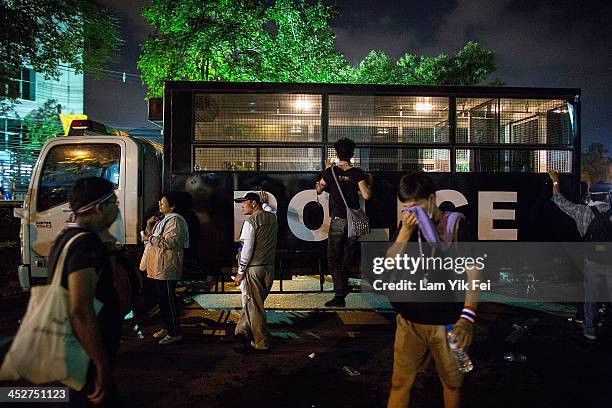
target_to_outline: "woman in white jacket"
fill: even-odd
[[[164,193],[159,202],[159,211],[163,213],[161,217],[151,217],[147,222],[147,229],[143,233],[143,240],[146,245],[140,265],[140,270],[145,271],[148,278],[155,280],[158,288],[160,310],[164,324],[164,327],[153,335],[154,338],[160,338],[159,345],[172,344],[182,339],[182,332],[180,326],[178,304],[175,292],[177,281],[181,279],[183,268],[184,249],[189,247],[189,237],[187,224],[183,217],[174,212],[177,202],[178,195],[174,192]]]

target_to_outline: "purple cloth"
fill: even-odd
[[[455,226],[458,220],[465,218],[463,214],[456,212],[443,212],[437,229],[433,222],[422,207],[418,206],[414,206],[406,209],[406,211],[415,213],[419,229],[427,242],[434,247],[444,251],[448,249],[453,240]]]

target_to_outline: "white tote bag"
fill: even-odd
[[[23,378],[35,384],[40,384],[58,381],[78,391],[85,385],[90,358],[74,335],[69,316],[69,295],[67,290],[60,285],[67,251],[76,239],[85,233],[80,233],[69,240],[62,250],[58,259],[53,279],[50,285],[32,287],[27,310],[16,335],[0,369],[0,380],[16,380]],[[94,298],[94,309],[97,316],[103,303]]]

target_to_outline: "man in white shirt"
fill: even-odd
[[[274,209],[266,203],[268,198],[266,193],[249,192],[242,197],[234,200],[236,203],[240,203],[243,214],[249,216],[243,225],[240,237],[242,245],[238,263],[238,273],[234,280],[235,284],[241,287],[243,308],[234,334],[243,345],[235,351],[246,354],[258,350],[268,350],[270,334],[267,327],[264,306],[264,302],[271,289],[274,277],[274,268],[277,240],[277,233],[278,227]]]

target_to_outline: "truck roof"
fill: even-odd
[[[293,92],[332,93],[336,94],[360,92],[368,94],[392,95],[390,94],[433,96],[509,97],[533,98],[554,97],[572,98],[581,96],[581,88],[554,88],[520,87],[463,86],[457,86],[445,85],[441,86],[419,85],[389,85],[367,84],[334,84],[312,83],[283,83],[261,82],[221,82],[199,81],[166,81],[165,86],[166,91],[179,90],[194,90],[228,92],[242,91],[265,92],[272,91],[276,93],[283,92],[289,93]]]

